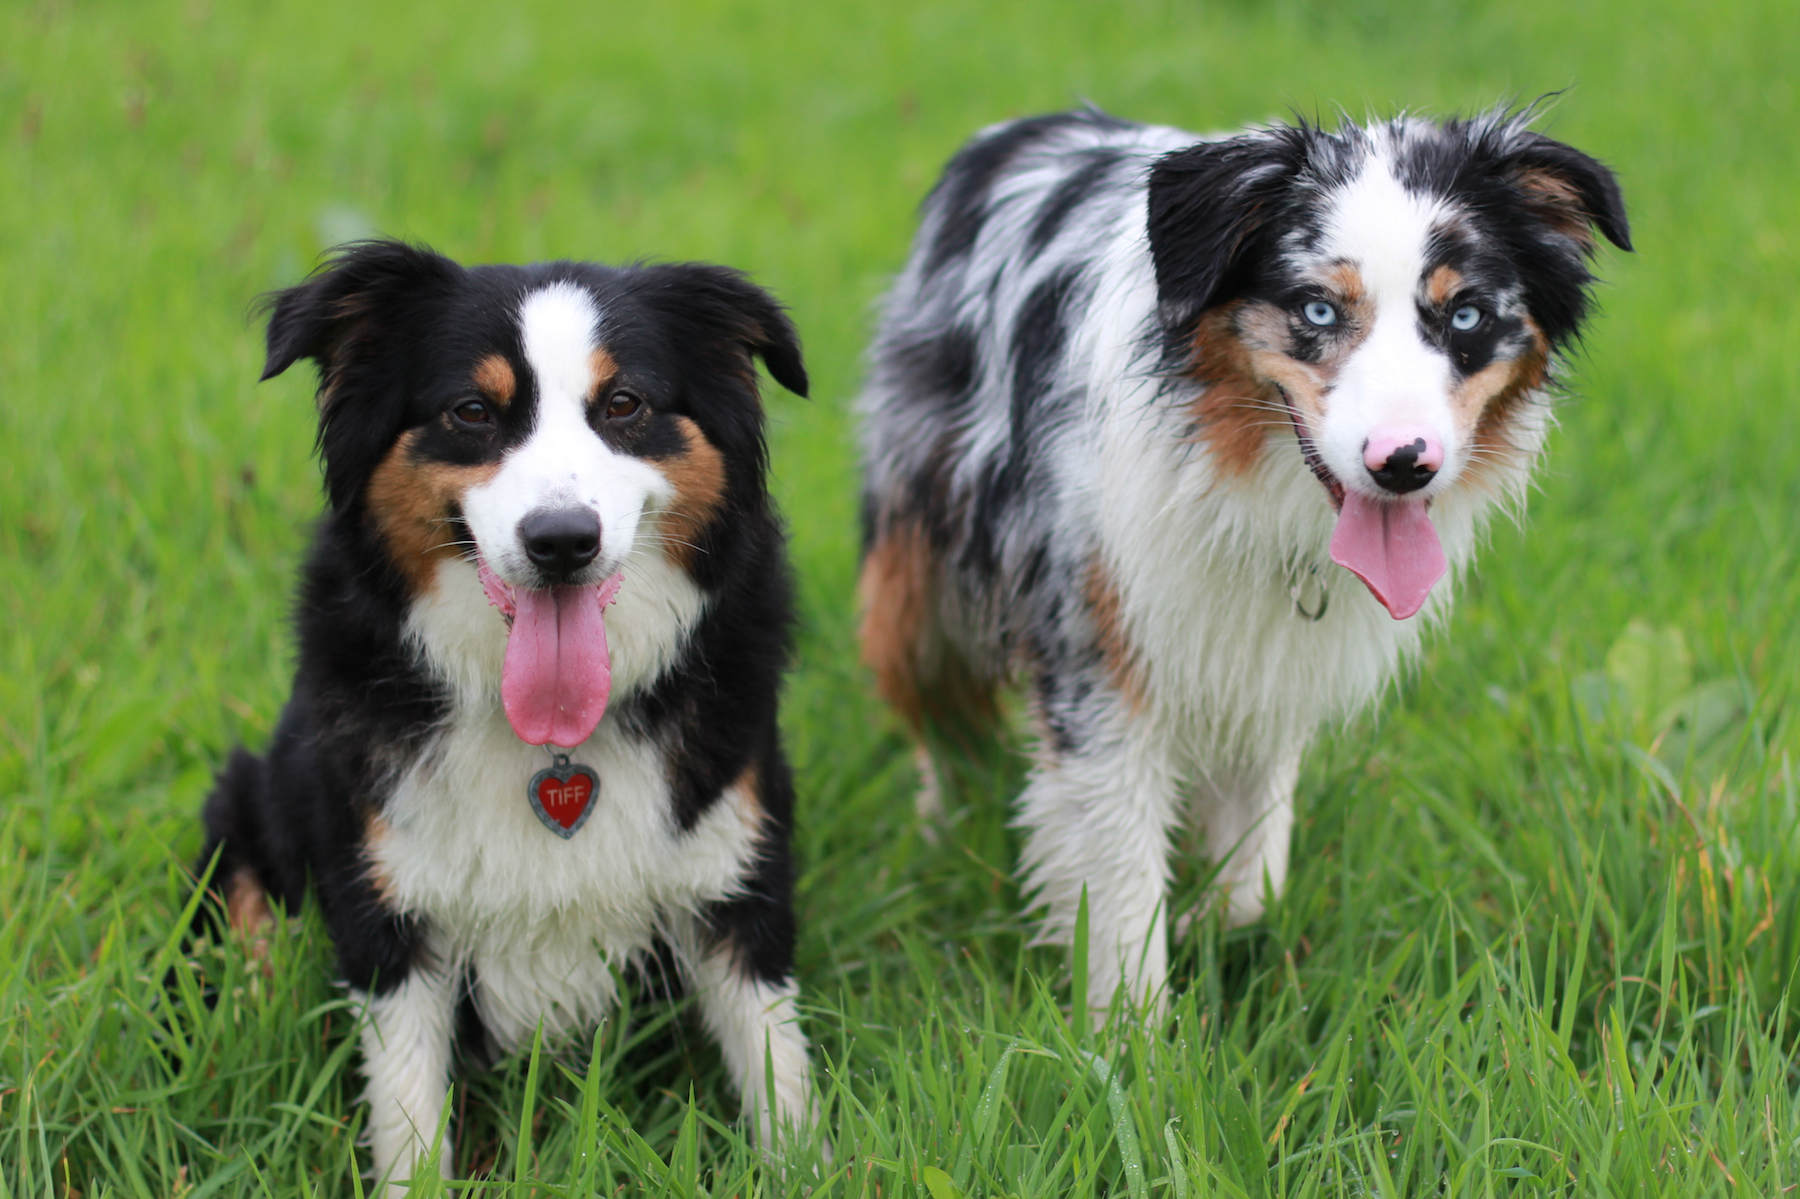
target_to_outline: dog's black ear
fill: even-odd
[[[1569,146],[1534,132],[1518,133],[1500,163],[1527,206],[1552,223],[1572,228],[1583,242],[1591,245],[1590,224],[1621,250],[1632,249],[1622,193],[1614,173],[1597,160]]]
[[[418,330],[457,282],[463,270],[447,258],[398,241],[378,240],[342,245],[306,282],[268,296],[267,356],[262,379],[279,375],[301,358],[311,358],[318,367],[319,449],[324,462],[326,488],[331,505],[340,511],[352,504],[403,425],[410,368],[424,341]]]
[[[751,355],[761,358],[778,384],[801,397],[808,396],[809,382],[796,329],[779,301],[736,269],[701,263],[676,263],[644,268],[637,290],[646,303],[661,312],[678,341],[703,354],[708,347],[740,354],[746,363]]]
[[[750,350],[762,358],[772,376],[782,387],[803,398],[809,397],[809,381],[803,359],[798,331],[784,308],[766,291],[740,277],[735,280],[739,292],[737,300],[739,308],[749,322],[743,339]]]
[[[1225,301],[1247,282],[1247,265],[1256,261],[1269,223],[1284,208],[1305,161],[1306,129],[1281,128],[1200,144],[1165,155],[1154,163],[1149,176],[1147,230],[1164,326],[1175,337],[1186,331],[1200,313]]]
[[[386,239],[349,243],[333,250],[326,262],[302,284],[270,294],[262,302],[269,314],[263,381],[281,374],[302,357],[312,359],[320,369],[322,390],[347,352],[379,326],[376,311],[383,308],[382,301],[439,290],[453,283],[462,268],[432,251]]]

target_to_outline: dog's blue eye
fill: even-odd
[[[1338,320],[1338,313],[1334,306],[1322,301],[1312,301],[1303,306],[1302,312],[1306,320],[1315,326],[1328,327],[1336,324]]]
[[[1478,307],[1471,305],[1466,305],[1453,312],[1451,319],[1451,327],[1457,331],[1471,331],[1481,323],[1483,313]]]

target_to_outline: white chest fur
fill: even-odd
[[[1243,476],[1222,479],[1206,447],[1178,426],[1183,414],[1127,403],[1094,418],[1097,426],[1083,442],[1095,457],[1073,467],[1097,478],[1098,539],[1119,594],[1128,635],[1142,665],[1153,710],[1195,754],[1270,761],[1305,744],[1322,723],[1349,717],[1377,698],[1420,644],[1424,631],[1448,618],[1455,579],[1470,562],[1496,494],[1471,488],[1451,493],[1433,505],[1433,517],[1451,567],[1418,616],[1396,622],[1353,575],[1332,563],[1328,551],[1335,517],[1291,438],[1270,438],[1261,463]],[[1289,587],[1309,570],[1329,591],[1324,618],[1313,622],[1296,614]]]
[[[372,869],[389,901],[426,921],[429,946],[447,964],[468,962],[479,977],[482,1012],[503,1045],[527,1034],[541,1014],[553,1031],[596,1019],[612,996],[612,969],[647,947],[659,932],[681,935],[681,915],[734,893],[755,850],[761,816],[752,797],[732,790],[689,831],[679,830],[671,810],[667,760],[657,745],[623,733],[609,716],[571,758],[592,768],[601,781],[592,816],[567,841],[544,827],[528,803],[527,784],[551,760],[544,749],[521,742],[505,720],[499,697],[507,627],[483,597],[472,566],[456,561],[442,565],[435,589],[415,605],[409,634],[454,695],[451,719],[429,747],[398,779],[369,845]],[[685,576],[657,559],[640,572],[628,568],[618,603],[607,615],[616,704],[660,675],[701,609],[702,597]]]

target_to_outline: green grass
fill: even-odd
[[[353,1013],[328,982],[329,948],[310,916],[277,940],[271,980],[224,955],[224,1002],[160,1004],[209,775],[235,741],[263,742],[288,686],[287,595],[318,496],[305,372],[262,386],[252,297],[301,276],[328,243],[374,229],[418,238],[462,259],[705,257],[746,267],[788,300],[807,341],[816,399],[771,398],[778,485],[792,529],[808,622],[785,716],[802,788],[801,970],[834,1154],[800,1145],[775,1169],[742,1142],[715,1054],[685,1018],[642,1008],[581,1044],[458,1085],[459,1169],[502,1194],[1017,1196],[1778,1195],[1800,1183],[1795,965],[1800,956],[1800,404],[1800,151],[1792,0],[1719,3],[1449,0],[955,5],[582,4],[291,4],[16,2],[0,16],[0,1196],[352,1195],[357,1183]],[[1385,711],[1327,739],[1306,766],[1290,892],[1257,930],[1200,929],[1178,949],[1176,1019],[1149,1038],[1121,1020],[1078,1042],[1067,1031],[1067,956],[1025,946],[1004,804],[1017,763],[972,772],[954,837],[929,845],[912,823],[906,751],[854,662],[854,469],[848,411],[873,300],[905,252],[913,207],[944,158],[978,125],[1087,98],[1124,114],[1211,129],[1297,110],[1467,109],[1571,86],[1544,124],[1621,171],[1640,253],[1604,261],[1608,285],[1526,527],[1498,529],[1451,627]],[[1177,903],[1199,904],[1205,871],[1187,865]]]

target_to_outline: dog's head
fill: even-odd
[[[1358,573],[1397,618],[1414,613],[1443,567],[1427,505],[1459,483],[1536,450],[1515,438],[1521,417],[1547,380],[1553,354],[1576,337],[1588,308],[1595,230],[1622,249],[1631,245],[1617,181],[1600,162],[1528,129],[1520,115],[1497,113],[1439,124],[1405,118],[1367,128],[1278,127],[1171,153],[1154,164],[1149,182],[1148,233],[1171,364],[1207,385],[1199,404],[1200,428],[1226,470],[1246,471],[1259,461],[1272,426],[1290,422],[1305,458],[1340,514],[1332,556]]]
[[[272,297],[265,379],[308,357],[319,365],[319,438],[329,499],[337,514],[368,529],[406,587],[429,590],[444,559],[474,559],[494,603],[513,618],[507,687],[513,686],[515,655],[537,646],[538,660],[519,659],[521,680],[596,672],[593,663],[568,657],[605,644],[601,616],[628,558],[641,553],[664,554],[706,586],[716,556],[707,552],[730,512],[760,511],[766,503],[764,425],[754,358],[761,357],[779,383],[804,396],[808,384],[795,330],[776,301],[735,271],[696,263],[615,268],[579,263],[465,268],[427,251],[389,240],[346,246],[311,280]]]

